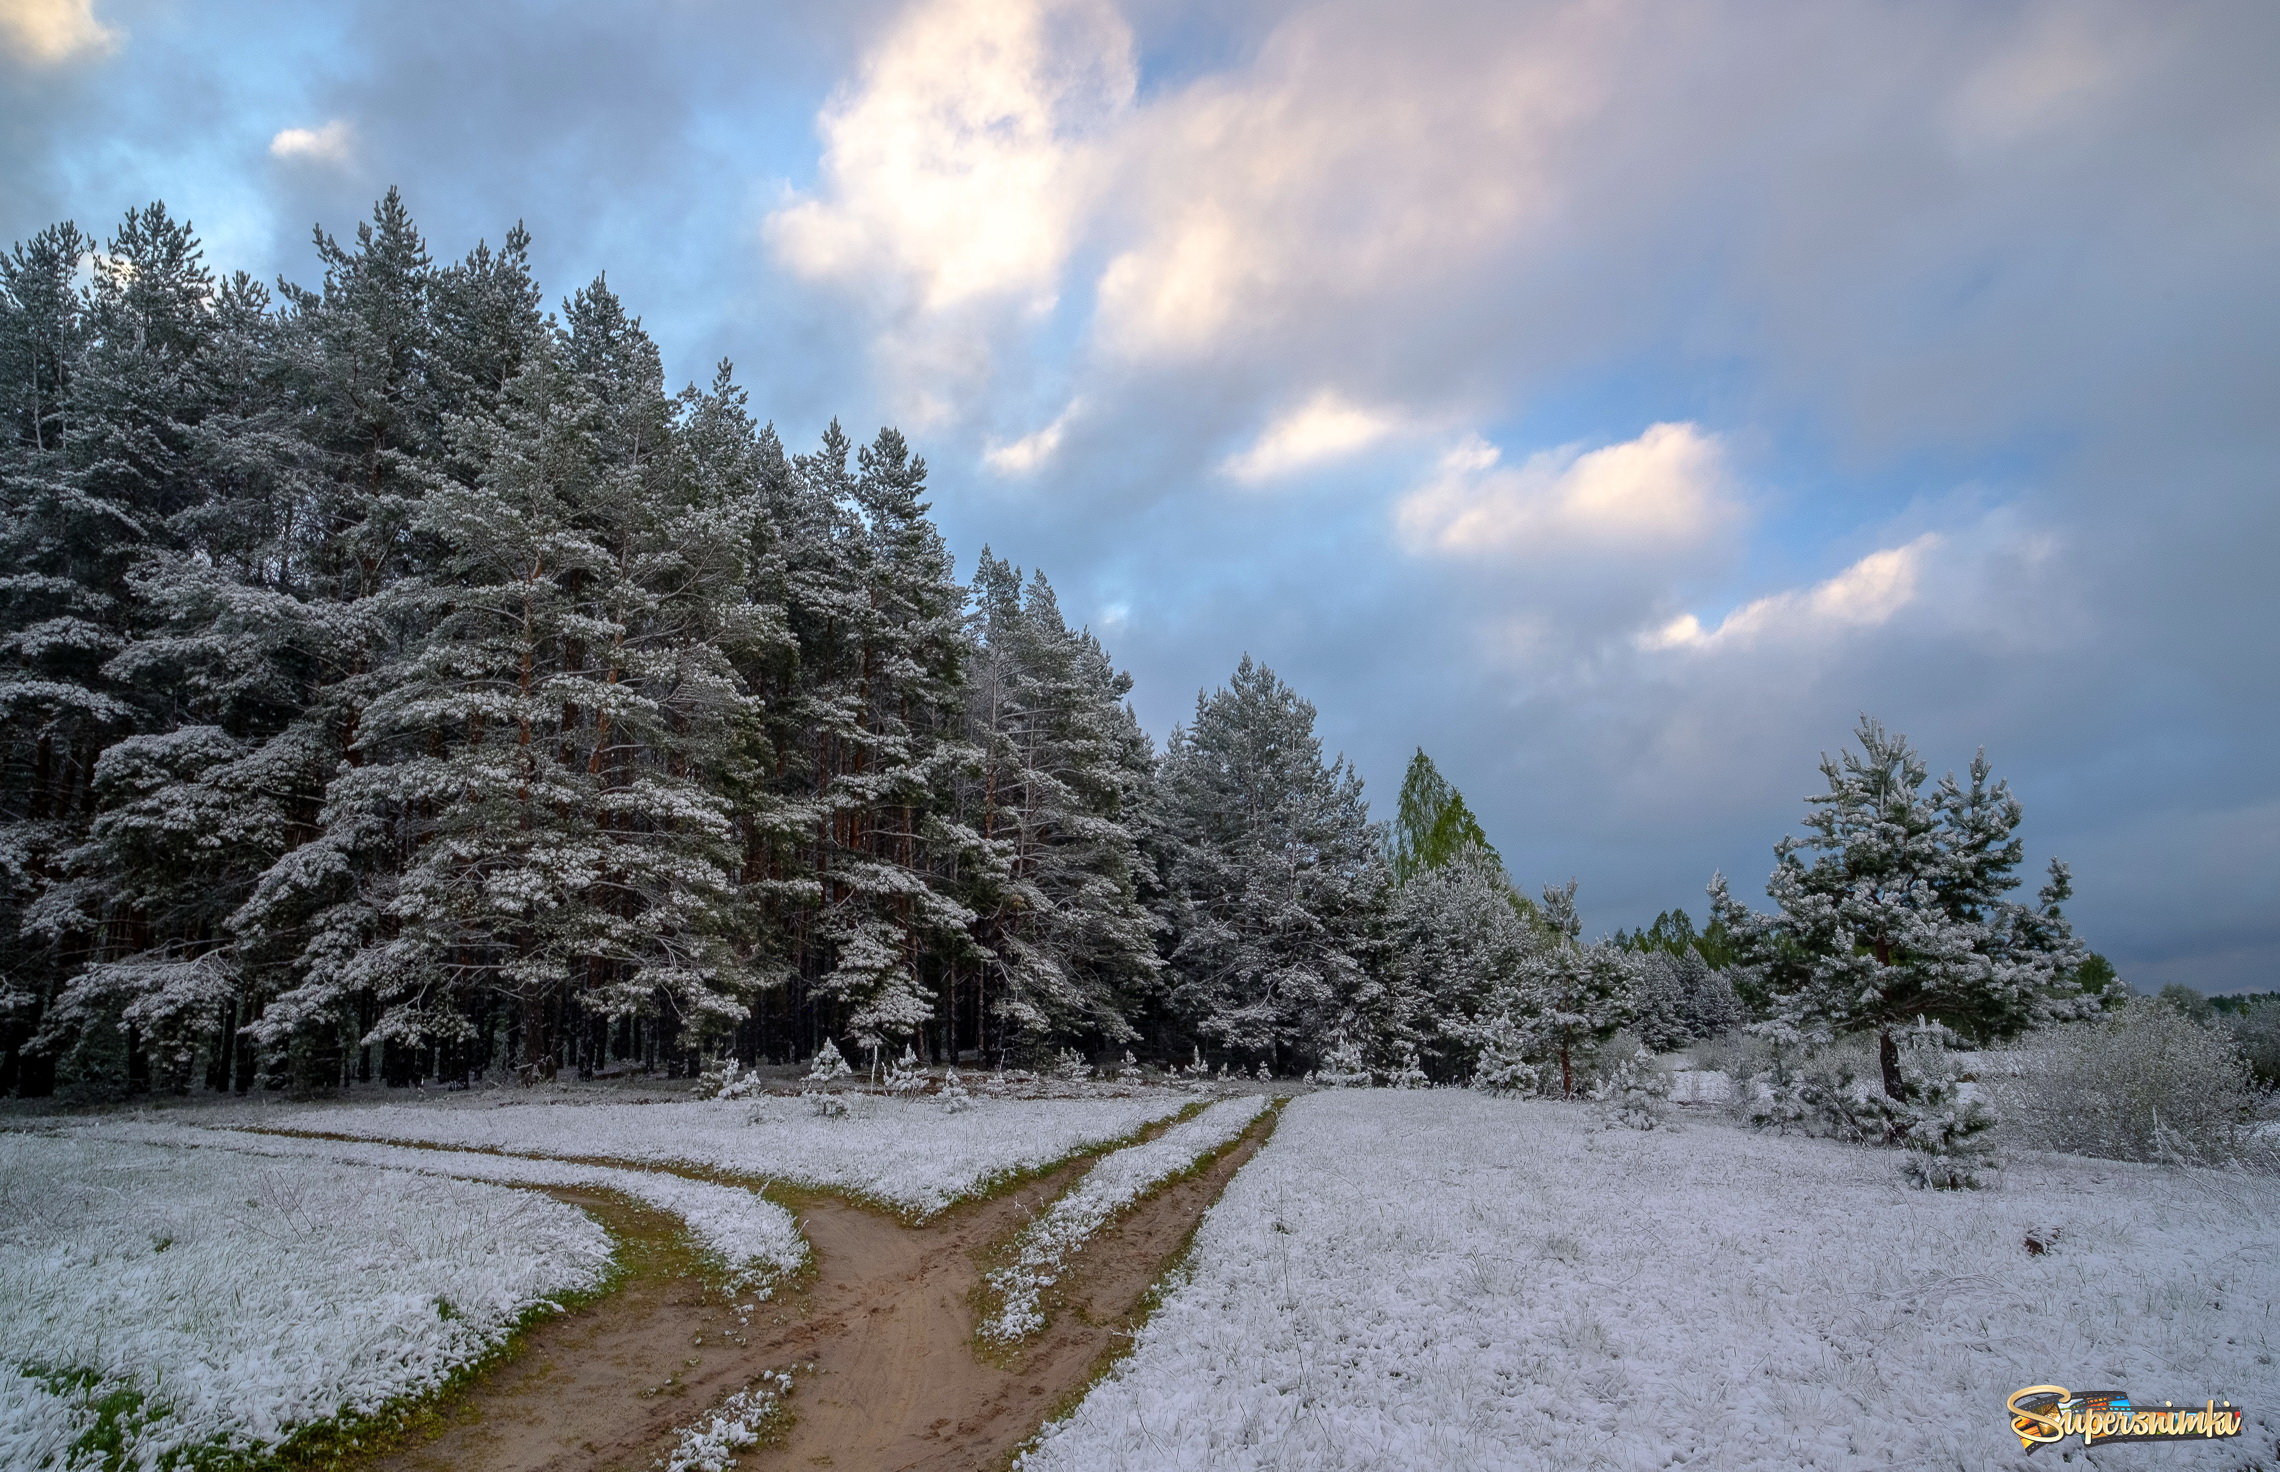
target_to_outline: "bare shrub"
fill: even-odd
[[[2247,1063],[2231,1031],[2201,1022],[2154,998],[2136,998],[2100,1019],[2041,1030],[2022,1041],[2012,1066],[1984,1077],[1982,1087],[1993,1096],[2007,1133],[2028,1147],[2130,1160],[2220,1164],[2242,1159],[2252,1144],[2249,1129],[2259,1099]]]

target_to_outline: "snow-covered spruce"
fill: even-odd
[[[2113,1387],[2150,1399],[2228,1398],[2250,1410],[2240,1442],[2162,1445],[2143,1464],[2188,1472],[2233,1470],[2280,1434],[2280,1382],[2267,1308],[2280,1275],[2280,1181],[2230,1172],[2032,1155],[2013,1160],[1996,1192],[1921,1192],[1902,1182],[1889,1152],[1699,1122],[1682,1133],[1593,1130],[1587,1109],[1459,1092],[1327,1091],[1297,1099],[1198,1229],[1190,1275],[1156,1310],[1124,1363],[1025,1457],[1023,1472],[1360,1472],[1411,1466],[1450,1472],[1646,1472],[1701,1465],[1736,1472],[1860,1472],[1897,1465],[2042,1472],[2052,1455],[2022,1456],[2000,1413],[2005,1395],[2025,1384]]]
[[[791,1388],[792,1378],[787,1372],[764,1373],[756,1384],[728,1397],[723,1403],[692,1424],[678,1429],[675,1449],[658,1464],[663,1472],[727,1472],[736,1465],[738,1453],[757,1445],[782,1412],[783,1395]]]
[[[126,1118],[82,1127],[74,1133],[96,1138],[181,1147],[202,1147],[279,1159],[310,1160],[510,1185],[591,1187],[615,1191],[681,1218],[700,1251],[713,1260],[732,1286],[766,1297],[778,1279],[796,1270],[806,1261],[807,1247],[790,1212],[750,1189],[683,1178],[666,1172],[615,1168],[456,1149],[435,1149],[207,1129],[163,1121]]]
[[[947,1114],[930,1099],[854,1095],[844,1117],[819,1118],[802,1099],[775,1095],[752,1101],[652,1104],[351,1105],[292,1110],[267,1109],[236,1116],[264,1127],[503,1151],[518,1155],[591,1158],[684,1166],[783,1180],[865,1196],[922,1219],[1005,1178],[1120,1137],[1179,1110],[1185,1101],[1171,1096],[1064,1100],[978,1099],[973,1109]]]
[[[584,1213],[529,1192],[402,1172],[376,1172],[301,1158],[288,1167],[242,1153],[173,1151],[121,1140],[8,1132],[0,1135],[0,1398],[0,1468],[82,1467],[67,1450],[108,1412],[123,1441],[120,1459],[103,1465],[148,1468],[195,1447],[251,1454],[276,1445],[300,1425],[378,1411],[394,1400],[430,1390],[501,1342],[523,1317],[561,1295],[597,1285],[608,1270],[609,1239]]]
[[[1151,1188],[1239,1136],[1270,1103],[1264,1096],[1252,1095],[1222,1100],[1152,1140],[1105,1155],[1074,1188],[1052,1205],[1018,1238],[1015,1263],[990,1274],[990,1288],[1003,1297],[1001,1305],[978,1330],[984,1340],[1011,1343],[1044,1327],[1043,1292],[1057,1281],[1067,1259],[1122,1209]]]

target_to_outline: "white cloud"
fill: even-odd
[[[770,214],[763,231],[777,262],[801,277],[844,287],[881,315],[874,347],[907,404],[971,405],[991,367],[1101,260],[1089,292],[1096,365],[1180,362],[1239,343],[1270,352],[1291,323],[1338,324],[1348,312],[1450,291],[1537,223],[1556,217],[1562,131],[1610,93],[1605,22],[1582,13],[1424,33],[1394,17],[1312,9],[1285,18],[1251,61],[1141,100],[1134,33],[1109,0],[921,0],[892,23],[817,118],[823,145],[818,186]]]
[[[1317,6],[1288,16],[1247,69],[1205,79],[1150,105],[1130,126],[1125,234],[1097,282],[1102,343],[1132,359],[1179,359],[1223,347],[1234,337],[1355,304],[1432,292],[1551,219],[1562,188],[1555,155],[1565,132],[1611,93],[1604,42],[1624,28],[1576,6],[1532,16],[1506,9],[1483,21],[1420,27],[1408,13]]]
[[[1049,307],[1095,180],[1086,137],[1130,103],[1137,80],[1129,28],[1104,0],[934,0],[910,10],[869,57],[859,84],[835,97],[819,119],[825,144],[820,194],[789,204],[767,220],[767,235],[783,263],[809,280],[899,283],[918,312],[940,312],[976,302],[1008,300],[1037,311]]]
[[[0,40],[6,50],[34,64],[56,65],[82,55],[105,53],[116,47],[121,33],[100,23],[94,16],[92,0],[0,0]]]
[[[334,119],[317,128],[288,128],[280,131],[270,140],[269,151],[272,157],[284,160],[299,160],[327,164],[338,164],[345,161],[353,141],[352,130],[344,120]]]
[[[1073,401],[1049,425],[1011,442],[991,445],[984,450],[983,459],[990,468],[1002,475],[1020,476],[1032,473],[1054,456],[1060,447],[1068,426],[1081,409],[1081,401]]]
[[[1403,498],[1396,510],[1397,523],[1411,548],[1456,555],[1487,556],[1590,544],[1628,550],[1693,547],[1729,522],[1735,514],[1721,442],[1690,423],[1657,423],[1633,440],[1586,452],[1576,445],[1532,455],[1519,466],[1503,466],[1500,449],[1475,434],[1445,453],[1432,475]]]
[[[1378,443],[1405,427],[1405,420],[1397,414],[1355,403],[1332,390],[1323,390],[1295,409],[1272,421],[1249,447],[1222,462],[1222,473],[1236,480],[1253,484],[1351,455]]]
[[[1916,598],[1929,556],[1942,544],[1938,533],[1925,533],[1905,544],[1871,553],[1820,584],[1758,598],[1732,611],[1714,627],[1707,629],[1693,613],[1684,615],[1638,637],[1639,647],[1649,650],[1711,650],[1755,645],[1775,640],[1826,635],[1831,632],[1876,627],[1885,624]]]

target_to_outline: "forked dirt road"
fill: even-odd
[[[1273,1129],[1272,1110],[1207,1169],[1135,1204],[1077,1255],[1049,1327],[1002,1363],[978,1353],[973,1337],[983,1254],[1005,1241],[1082,1174],[1085,1163],[1067,1166],[1003,1196],[954,1208],[920,1228],[822,1195],[803,1200],[798,1216],[816,1259],[805,1282],[745,1311],[696,1274],[671,1218],[597,1193],[555,1192],[597,1213],[626,1245],[630,1279],[608,1297],[534,1328],[515,1357],[442,1405],[429,1423],[387,1452],[355,1464],[369,1472],[644,1472],[663,1461],[679,1428],[769,1371],[792,1371],[791,1424],[777,1445],[745,1452],[737,1464],[748,1472],[962,1472],[1001,1468],[1051,1412],[1065,1407],[1126,1344],[1149,1289],[1175,1261],[1207,1208]]]

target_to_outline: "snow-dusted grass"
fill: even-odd
[[[129,1117],[89,1124],[76,1131],[89,1136],[159,1145],[227,1150],[281,1160],[319,1160],[344,1165],[461,1178],[508,1185],[589,1187],[616,1191],[682,1218],[700,1250],[714,1260],[733,1285],[766,1296],[775,1280],[800,1268],[808,1251],[790,1211],[747,1188],[691,1180],[662,1172],[622,1169],[459,1150],[433,1150],[374,1143],[312,1139],[202,1128]]]
[[[2111,1447],[2094,1453],[2099,1466],[2202,1470],[2272,1464],[2280,1412],[2280,1183],[2253,1177],[2061,1157],[2022,1160],[1989,1192],[1922,1192],[1902,1184],[1893,1153],[1691,1119],[1678,1131],[1596,1131],[1586,1109],[1456,1092],[1333,1091],[1300,1098],[1200,1227],[1189,1279],[1169,1293],[1125,1362],[1023,1460],[1025,1472],[1197,1469],[1824,1469],[2049,1469],[2055,1450],[2023,1458],[2002,1414],[2006,1395],[2032,1384],[2129,1391],[2141,1404],[2227,1398],[2250,1409],[2239,1441]]]
[[[1015,1262],[991,1274],[990,1285],[1002,1298],[1001,1306],[982,1323],[979,1332],[982,1338],[1006,1343],[1028,1336],[1045,1326],[1042,1293],[1056,1282],[1067,1258],[1128,1203],[1238,1137],[1268,1105],[1269,1099],[1255,1095],[1222,1100],[1152,1140],[1121,1149],[1100,1158],[1080,1181],[1025,1230],[1017,1244]]]
[[[73,1443],[118,1433],[126,1467],[150,1467],[171,1450],[212,1445],[249,1451],[276,1444],[297,1425],[376,1411],[395,1399],[429,1389],[503,1341],[525,1315],[558,1295],[597,1285],[609,1267],[607,1235],[581,1212],[528,1192],[401,1172],[373,1172],[304,1158],[287,1163],[234,1153],[181,1151],[77,1135],[0,1133],[0,1468],[101,1466]]]
[[[351,1105],[260,1113],[262,1128],[325,1132],[372,1139],[501,1150],[519,1155],[597,1158],[700,1168],[848,1192],[874,1199],[915,1217],[926,1217],[1005,1178],[1128,1134],[1193,1102],[1170,1093],[1130,1098],[1055,1100],[976,1099],[971,1107],[953,1114],[932,1099],[851,1095],[846,1115],[821,1117],[797,1097],[658,1104]]]
[[[739,1452],[757,1446],[783,1414],[782,1396],[793,1383],[788,1372],[763,1375],[760,1383],[732,1395],[719,1406],[678,1431],[675,1448],[661,1464],[662,1472],[727,1472],[736,1466]]]

